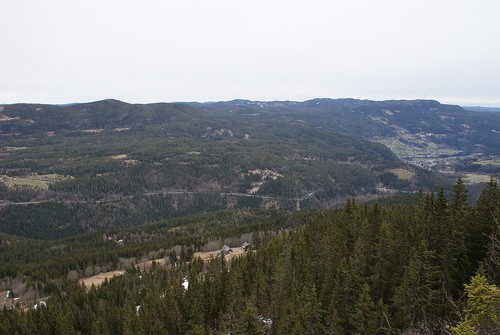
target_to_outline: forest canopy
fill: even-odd
[[[459,178],[448,197],[443,187],[436,193],[420,194],[410,202],[390,205],[360,204],[350,199],[342,209],[289,215],[286,221],[298,223],[278,234],[263,235],[244,256],[225,263],[223,256],[206,263],[199,259],[183,259],[174,267],[153,269],[144,273],[132,267],[126,274],[87,291],[72,280],[52,284],[47,306],[23,312],[13,310],[0,312],[0,333],[99,334],[371,334],[417,333],[498,334],[498,288],[500,281],[499,237],[500,195],[496,180],[491,179],[474,205],[469,204],[463,182]],[[270,219],[266,228],[273,226]]]

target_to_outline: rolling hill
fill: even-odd
[[[406,151],[416,147],[426,154],[459,157],[475,155],[494,155],[498,153],[498,114],[468,112],[457,106],[442,105],[434,101],[373,101],[346,99],[316,99],[303,102],[255,102],[243,100],[207,103],[188,103],[128,104],[114,99],[82,104],[60,105],[20,104],[0,106],[0,171],[3,183],[1,187],[0,231],[22,236],[41,238],[59,237],[89,230],[137,225],[149,221],[194,213],[228,208],[257,207],[291,210],[321,208],[342,203],[347,196],[368,199],[398,192],[415,192],[419,189],[435,189],[446,181],[437,174],[411,164],[411,159],[398,152],[396,143],[402,144]]]

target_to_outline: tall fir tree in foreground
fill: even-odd
[[[495,285],[489,284],[487,279],[483,274],[478,274],[471,279],[471,283],[465,285],[465,289],[467,296],[464,320],[456,326],[452,328],[453,333],[457,335],[464,335],[487,334],[491,335],[500,334],[500,289]]]

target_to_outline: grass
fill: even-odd
[[[470,174],[466,174],[464,178],[464,182],[467,184],[475,184],[488,182],[490,179],[490,175],[480,174],[468,173]]]
[[[48,174],[46,175],[31,175],[23,177],[12,177],[2,176],[6,185],[11,187],[16,186],[24,186],[42,189],[47,191],[49,184],[66,179],[72,177],[67,177],[55,174]]]
[[[500,166],[500,158],[493,158],[495,159],[483,160],[476,162],[481,165],[487,165]]]
[[[394,174],[398,177],[398,179],[404,180],[408,180],[412,179],[415,175],[415,173],[401,168],[395,168],[388,171]]]
[[[45,181],[33,179],[23,178],[14,178],[8,183],[15,186],[26,186],[39,188],[44,190],[48,189],[48,185]]]
[[[435,143],[430,141],[426,143],[428,147],[422,147],[408,143],[404,143],[394,138],[377,141],[385,145],[399,157],[410,157],[441,154],[447,155],[451,155],[460,153],[460,151],[450,149],[444,146],[440,146]]]

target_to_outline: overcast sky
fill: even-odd
[[[132,102],[213,101],[241,98],[255,100],[304,100],[317,97],[342,98],[348,97],[380,100],[391,99],[435,99],[442,102],[469,105],[500,106],[500,1],[496,0],[341,0],[145,0],[141,1],[117,0],[0,0],[0,103],[29,102],[56,103],[83,102],[111,98]]]

